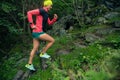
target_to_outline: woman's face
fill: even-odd
[[[47,7],[48,11],[51,9],[52,9],[52,5],[48,5]]]

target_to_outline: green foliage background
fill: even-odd
[[[28,80],[71,80],[69,79],[76,80],[117,80],[116,76],[117,77],[119,77],[120,65],[120,35],[119,31],[107,35],[104,42],[98,41],[92,43],[94,44],[89,45],[85,48],[80,48],[75,45],[74,46],[74,42],[79,42],[80,40],[79,36],[85,35],[87,33],[93,33],[97,29],[95,28],[111,27],[113,22],[117,20],[120,20],[120,17],[115,17],[109,20],[107,24],[100,24],[100,25],[95,21],[97,21],[99,17],[104,16],[105,13],[113,11],[109,7],[104,4],[104,0],[53,0],[53,8],[50,12],[50,17],[54,17],[53,16],[54,13],[58,14],[59,18],[58,20],[60,20],[63,16],[72,15],[74,20],[75,20],[74,29],[73,31],[69,32],[70,36],[69,35],[61,36],[55,36],[53,35],[56,41],[56,43],[49,49],[48,53],[53,57],[54,61],[48,61],[49,67],[45,70],[41,70],[40,66],[39,68],[40,63],[39,61],[39,57],[36,56],[35,60],[34,58],[35,65],[38,69],[37,73],[34,74],[27,79]],[[19,69],[20,70],[26,71],[26,68],[23,66],[27,63],[26,61],[22,63],[17,64],[17,60],[18,61],[23,58],[27,58],[29,57],[29,53],[32,47],[32,44],[31,31],[28,23],[26,14],[28,10],[30,10],[38,8],[42,6],[43,0],[18,0],[20,1],[14,0],[1,0],[0,3],[0,61],[1,59],[0,66],[1,66],[0,73],[1,80],[12,80]],[[55,52],[56,54],[58,50],[65,50],[63,49],[71,50],[69,54],[63,55],[65,54],[58,56],[57,58]],[[88,17],[92,18],[91,23],[86,23],[86,18]],[[119,0],[114,0],[113,3],[118,2],[119,4]],[[45,44],[41,44],[41,48],[43,45]],[[110,1],[112,0],[108,0],[106,1]]]

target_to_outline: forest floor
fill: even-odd
[[[17,43],[14,47],[10,52],[10,57],[4,61],[4,62],[1,66],[2,70],[1,71],[2,75],[2,79],[0,80],[120,80],[120,73],[119,75],[120,67],[120,34],[119,29],[114,28],[104,25],[100,25],[98,26],[94,26],[87,29],[80,30],[78,29],[69,32],[65,35],[61,36],[54,36],[55,40],[55,42],[53,46],[49,49],[47,53],[51,55],[51,59],[47,60],[46,61],[46,62],[42,64],[42,60],[38,57],[40,56],[35,55],[33,62],[34,65],[37,70],[35,73],[31,74],[30,73],[25,67],[25,65],[28,61],[30,51],[32,48],[32,38],[27,38],[29,37],[25,36],[25,40],[21,43]],[[44,46],[45,42],[41,42],[40,47],[40,49]]]

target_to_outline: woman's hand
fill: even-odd
[[[34,29],[36,28],[36,25],[35,25],[31,28]]]
[[[58,19],[58,18],[57,14],[54,14],[54,18],[57,19]]]

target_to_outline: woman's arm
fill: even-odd
[[[48,19],[48,24],[51,25],[55,23],[57,19],[53,18],[51,21],[49,17]]]
[[[55,23],[58,17],[57,14],[54,14],[54,17],[51,21],[49,17],[48,19],[48,24],[51,25]]]
[[[35,9],[35,10],[28,11],[27,13],[28,21],[30,24],[31,28],[33,28],[35,26],[33,22],[32,16],[35,15],[36,15],[40,14],[39,9]]]

